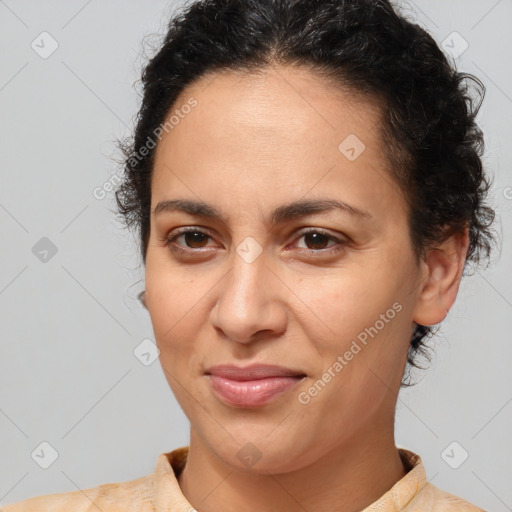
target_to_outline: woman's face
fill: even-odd
[[[241,469],[249,467],[242,455],[262,456],[252,471],[286,472],[306,466],[330,452],[347,448],[392,428],[395,402],[403,372],[420,290],[421,267],[416,267],[409,236],[406,204],[386,169],[385,145],[393,142],[379,140],[377,108],[321,81],[305,69],[281,67],[248,77],[226,72],[200,80],[184,91],[173,108],[174,115],[158,145],[152,182],[151,228],[146,261],[146,298],[165,376],[199,439],[225,462]],[[304,377],[268,380],[261,387],[233,383],[205,373],[214,365],[248,366],[255,364],[281,365]],[[222,218],[170,207],[173,200],[207,203]],[[319,201],[322,208],[304,208]],[[281,392],[273,394],[274,386],[284,386]],[[216,392],[215,381],[227,394]],[[187,236],[179,230],[192,229]]]

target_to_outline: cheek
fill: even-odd
[[[301,279],[301,297],[314,311],[316,315],[309,311],[298,317],[307,338],[312,341],[321,360],[321,373],[330,369],[336,375],[328,386],[333,388],[336,403],[349,403],[354,409],[369,408],[380,402],[390,386],[400,377],[407,352],[409,325],[407,309],[401,275],[381,257],[382,263],[380,267],[369,264],[367,268],[341,270],[337,279]],[[402,271],[407,271],[405,264]]]
[[[396,295],[393,291],[397,284],[390,282],[389,276],[377,274],[370,269],[358,269],[348,268],[340,270],[337,276],[331,275],[321,279],[316,276],[303,278],[299,288],[301,300],[306,307],[305,314],[298,317],[304,320],[309,319],[303,327],[309,330],[310,339],[316,339],[328,346],[333,344],[342,351],[344,344],[360,336],[364,339],[365,329],[371,328],[392,306],[396,299]],[[394,316],[395,311],[390,311],[389,316]],[[379,322],[380,330],[383,328]]]
[[[181,382],[194,372],[197,372],[199,356],[197,354],[200,348],[196,341],[201,338],[199,331],[204,324],[208,306],[208,293],[213,286],[209,279],[204,278],[183,269],[175,265],[170,265],[168,259],[162,254],[153,255],[148,252],[146,267],[146,299],[155,337],[156,344],[160,351],[160,359],[163,369]],[[179,384],[169,379],[169,375],[165,375],[174,391],[179,392]]]
[[[146,288],[146,299],[155,335],[159,343],[166,343],[175,337],[175,331],[190,325],[189,314],[193,313],[194,306],[198,304],[205,291],[200,289],[205,287],[201,280],[195,278],[189,273],[184,273],[180,267],[170,264],[165,254],[166,248],[150,249],[147,254],[145,284]]]

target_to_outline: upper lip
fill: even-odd
[[[255,364],[244,367],[237,367],[239,366],[225,364],[223,365],[212,366],[205,371],[205,374],[219,376],[233,380],[241,381],[248,380],[253,380],[274,377],[301,377],[307,375],[303,372],[294,370],[280,366],[264,364]]]

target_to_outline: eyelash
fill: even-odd
[[[199,233],[205,235],[210,238],[213,238],[205,232],[197,228],[191,227],[187,228],[184,228],[170,236],[166,237],[162,240],[165,244],[164,245],[172,251],[192,254],[202,252],[207,248],[196,249],[186,248],[175,244],[174,240],[187,233]],[[300,248],[313,254],[331,254],[336,253],[345,248],[349,241],[337,238],[322,229],[316,228],[311,228],[300,233],[299,239],[306,235],[313,233],[317,233],[330,239],[330,240],[338,243],[338,247],[332,247],[324,249],[316,249],[318,250],[304,248]]]

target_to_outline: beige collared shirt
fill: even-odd
[[[161,454],[158,458],[154,472],[150,475],[126,482],[104,484],[88,489],[34,497],[14,504],[4,506],[1,512],[197,512],[187,500],[180,489],[177,478],[185,466],[188,453],[188,446],[183,446],[170,452]],[[426,473],[420,457],[409,450],[399,449],[400,456],[408,469],[407,474],[379,499],[367,507],[361,512],[395,512],[399,511],[410,512],[485,512],[484,510],[460,498],[443,491],[426,481]]]

